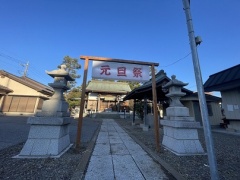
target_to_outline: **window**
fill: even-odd
[[[3,106],[3,112],[24,112],[33,113],[34,111],[35,105],[37,98],[35,97],[29,97],[11,96],[6,96],[5,99]]]

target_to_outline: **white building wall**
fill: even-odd
[[[222,124],[222,117],[223,119],[221,111],[220,104],[219,104],[215,102],[209,102],[212,108],[213,115],[212,116],[208,116],[209,118],[210,125],[213,125],[211,126],[215,125],[219,126],[220,124],[221,122]]]
[[[239,120],[240,122],[240,89],[234,89],[236,90],[232,90],[221,92],[222,100],[222,107],[223,107],[226,118],[227,119],[232,119]]]
[[[222,121],[222,117],[220,105],[216,102],[207,102],[207,104],[210,104],[212,111],[212,115],[208,116],[209,120],[211,126],[219,126]],[[201,114],[199,104],[197,101],[196,106],[197,106],[194,111],[194,108],[193,101],[182,101],[183,105],[189,108],[189,115],[195,118],[195,120],[200,122],[202,124]],[[194,112],[197,111],[199,112]]]

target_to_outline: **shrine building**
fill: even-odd
[[[131,89],[128,83],[124,82],[105,81],[99,80],[91,80],[88,84],[86,88],[86,93],[87,97],[85,105],[85,110],[90,110],[95,112],[112,111],[120,112],[124,110],[124,108],[127,112],[129,109],[129,102],[127,101],[123,101],[123,99],[126,95],[127,93],[131,92]]]

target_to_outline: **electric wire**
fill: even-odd
[[[189,53],[182,58],[179,59],[168,65],[162,66],[158,66],[164,68],[165,68],[173,65],[179,62],[180,61],[181,61],[188,57],[191,53],[192,52]]]
[[[24,63],[24,62],[20,60],[8,55],[1,52],[0,51],[0,56],[4,57],[5,58],[9,59],[17,63]]]
[[[169,67],[187,58],[191,53],[190,51],[188,54],[181,58],[175,61],[170,64],[163,66],[158,66],[164,68]],[[190,83],[192,84],[194,84],[187,88],[193,89],[192,88],[196,87],[196,84],[194,83]]]
[[[0,52],[0,64],[2,67],[0,69],[3,67],[7,69],[11,69],[12,71],[13,72],[17,72],[15,73],[20,74],[22,75],[24,71],[26,64],[25,62],[21,60],[9,55],[2,52]],[[49,80],[45,77],[43,77],[42,73],[39,72],[39,70],[31,65],[29,69],[28,70],[27,74],[29,78],[34,79],[36,79],[32,77],[37,77],[38,81],[43,81],[48,82]],[[21,70],[19,70],[20,68],[21,65],[23,69]],[[10,60],[12,61],[7,61]]]

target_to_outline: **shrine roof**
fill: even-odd
[[[133,90],[129,93],[128,93],[124,99],[124,100],[135,99],[144,99],[144,97],[151,100],[152,98],[152,79],[150,79],[150,80],[146,82],[141,86]],[[168,98],[164,95],[168,93],[166,92],[164,92],[163,86],[167,84],[171,79],[168,77],[164,71],[165,70],[160,70],[155,76],[156,81],[156,85],[157,97],[158,101],[167,99]],[[185,88],[182,88],[182,91],[188,93],[186,94],[190,94],[193,92]]]
[[[195,93],[185,95],[184,97],[181,97],[181,101],[187,101],[191,100],[192,101],[197,101],[199,100],[198,95],[198,93],[197,92],[193,92]],[[211,101],[216,102],[221,102],[221,98],[213,95],[209,93],[205,93],[206,101],[209,102]]]
[[[86,88],[86,92],[109,92],[113,93],[126,94],[131,91],[131,89],[128,83],[124,82],[105,81],[97,80],[93,80],[91,81],[90,81]]]

